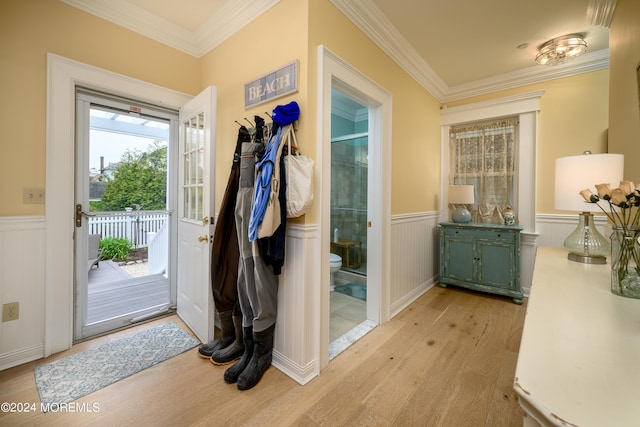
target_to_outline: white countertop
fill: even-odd
[[[610,265],[592,265],[573,262],[567,259],[567,251],[562,248],[540,247],[537,251],[530,297],[528,303],[515,377],[514,386],[523,408],[543,425],[615,427],[640,426],[640,300],[616,296],[610,292]]]

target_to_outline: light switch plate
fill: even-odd
[[[23,204],[45,204],[45,192],[44,188],[23,188]]]

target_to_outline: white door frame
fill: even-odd
[[[45,250],[44,357],[68,349],[73,345],[73,295],[74,247],[73,243],[74,223],[74,197],[75,101],[76,85],[137,99],[177,110],[193,97],[182,93],[65,58],[48,52],[47,59],[46,152]]]
[[[374,285],[367,293],[367,318],[378,324],[384,323],[390,319],[390,247],[391,187],[392,99],[391,94],[322,45],[318,49],[318,98],[317,155],[319,172],[320,188],[317,206],[320,223],[320,233],[317,251],[320,255],[320,346],[320,365],[321,369],[329,363],[329,338],[330,296],[329,292],[330,212],[330,189],[331,165],[330,158],[331,120],[331,87],[338,82],[341,89],[362,104],[369,108],[369,166],[374,172],[375,180],[369,180],[368,220],[371,224],[367,243],[368,271],[367,286]]]

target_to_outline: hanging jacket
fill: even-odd
[[[276,161],[279,161],[278,156],[278,150],[282,133],[280,127],[277,132],[270,137],[262,157],[256,164],[256,172],[253,203],[251,215],[249,223],[249,241],[254,241],[258,239],[258,228],[263,219],[271,191],[271,186],[274,167]]]
[[[284,156],[280,156],[280,182],[278,194],[280,205],[280,215],[281,221],[280,225],[276,230],[271,237],[263,238],[257,240],[258,247],[260,256],[263,258],[266,264],[272,267],[275,275],[280,275],[284,264],[285,256],[286,224],[287,220],[286,215],[286,174],[284,166]],[[272,134],[278,132],[279,125],[275,122],[273,123]]]
[[[235,208],[240,176],[239,165],[242,143],[250,140],[250,136],[246,127],[242,126],[239,130],[230,174],[215,228],[212,246],[211,269],[211,283],[215,308],[219,312],[229,311],[233,309],[238,310],[237,280],[238,276],[239,252],[239,247],[237,238],[235,218]]]

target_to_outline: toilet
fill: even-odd
[[[339,255],[332,253],[330,253],[330,291],[334,291],[335,289],[335,273],[341,268],[342,264],[342,259]]]

